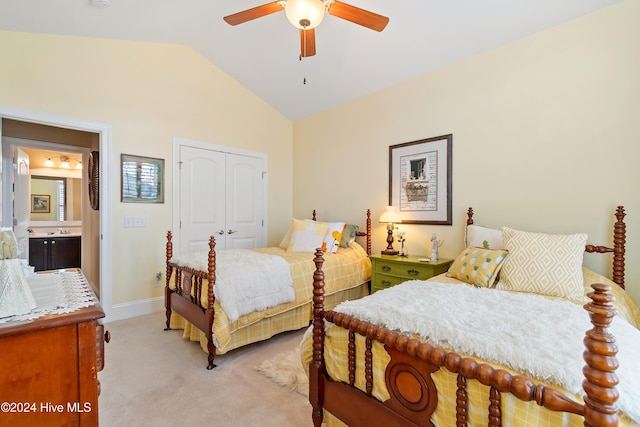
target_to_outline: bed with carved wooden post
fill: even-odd
[[[618,426],[619,412],[617,406],[619,381],[616,373],[618,348],[616,341],[609,328],[616,313],[611,285],[596,283],[591,285],[592,291],[588,295],[590,302],[584,305],[592,326],[584,335],[583,402],[553,387],[541,384],[539,380],[517,375],[491,365],[368,322],[334,311],[325,312],[323,304],[324,282],[322,251],[315,252],[316,271],[313,276],[314,298],[312,338],[312,357],[309,367],[309,399],[312,406],[312,419],[315,427],[322,425],[325,410],[352,427],[361,426],[432,426],[431,417],[438,404],[439,393],[430,374],[444,368],[457,376],[457,389],[455,393],[456,422],[458,426],[465,426],[469,423],[467,385],[469,381],[477,381],[489,387],[489,405],[486,415],[489,426],[502,426],[503,394],[508,393],[522,401],[534,403],[551,411],[571,413],[583,417],[585,426],[600,427]],[[334,381],[327,372],[325,358],[325,320],[348,331],[347,359],[338,363],[348,365],[349,381]],[[617,207],[613,248],[587,245],[586,252],[614,253],[613,280],[624,289],[625,215],[623,207]],[[374,372],[371,357],[372,342],[383,343],[390,358],[384,376],[390,399],[382,403],[372,395]],[[356,362],[355,341],[356,334],[365,338],[364,367],[365,386],[361,389],[355,386],[354,376]],[[469,208],[467,224],[473,224],[473,210]]]

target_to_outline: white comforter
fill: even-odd
[[[417,335],[434,344],[504,365],[546,381],[557,384],[578,395],[582,395],[583,338],[585,332],[592,327],[588,314],[582,306],[560,299],[550,299],[537,295],[429,281],[410,281],[356,301],[348,301],[337,306],[335,310],[406,334]],[[637,365],[640,358],[640,331],[621,318],[615,317],[611,329],[620,349],[617,355],[620,366],[617,371],[620,382],[618,386],[620,397],[616,405],[636,422],[640,422],[640,370]]]
[[[252,312],[262,310],[280,304],[293,301],[295,297],[290,267],[284,258],[276,255],[265,254],[250,250],[242,249],[219,250],[216,254],[216,282],[214,288],[214,294],[231,322],[235,322],[241,316]],[[203,252],[173,257],[172,262],[199,270],[207,271],[207,253]]]

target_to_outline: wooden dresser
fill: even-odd
[[[98,426],[98,401],[99,389],[98,372],[103,368],[105,332],[101,320],[105,315],[100,305],[96,304],[69,313],[49,315],[30,321],[0,324],[0,426]]]

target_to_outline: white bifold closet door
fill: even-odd
[[[216,242],[216,250],[251,248],[264,246],[263,235],[264,220],[263,215],[263,182],[265,170],[263,159],[255,157],[182,145],[179,150],[180,158],[178,162],[179,184],[179,193],[175,200],[179,205],[179,242],[180,254],[208,250],[209,236],[214,235]]]

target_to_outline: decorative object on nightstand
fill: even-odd
[[[432,244],[431,257],[431,261],[436,262],[438,259],[438,247],[442,245],[444,241],[442,240],[438,240],[436,234],[433,234],[431,240]]]
[[[397,237],[399,243],[401,243],[401,248],[399,256],[404,257],[408,256],[404,249],[405,235],[405,231],[402,231],[398,230]]]
[[[371,255],[372,266],[371,293],[394,286],[408,280],[425,280],[437,275],[444,273],[448,270],[453,260],[449,259],[440,259],[436,262],[430,261],[424,256],[409,256],[405,257],[380,255]]]
[[[392,206],[387,206],[386,211],[382,213],[381,217],[379,222],[383,223],[387,223],[387,248],[381,252],[384,255],[397,255],[399,252],[393,248],[393,240],[394,242],[393,234],[394,224],[401,223],[402,219],[396,207]]]

